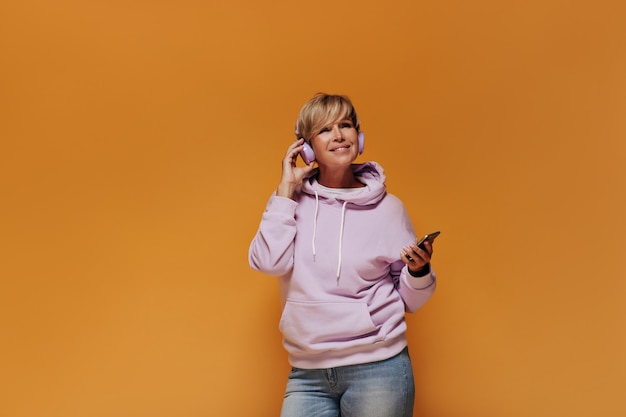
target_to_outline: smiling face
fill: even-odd
[[[322,127],[319,132],[310,141],[312,147],[315,153],[318,165],[327,167],[348,166],[358,157],[358,132],[351,119],[339,119]]]
[[[359,143],[360,127],[356,110],[347,96],[320,93],[305,103],[301,110],[296,123],[296,132],[297,138],[303,138],[312,147],[319,170],[317,177],[319,184],[333,188],[355,188],[365,186],[354,177],[352,164],[359,155]]]

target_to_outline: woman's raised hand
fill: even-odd
[[[296,187],[308,173],[312,171],[314,168],[315,163],[313,162],[303,167],[298,167],[296,163],[298,155],[303,150],[304,139],[300,138],[289,146],[289,147],[282,162],[282,175],[281,180],[277,189],[277,195],[283,197],[292,198]]]

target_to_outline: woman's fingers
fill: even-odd
[[[415,268],[419,268],[425,265],[430,262],[432,253],[432,247],[430,243],[426,242],[423,249],[419,247],[414,243],[404,247],[402,250],[402,256],[407,264]]]

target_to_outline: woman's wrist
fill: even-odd
[[[426,263],[423,267],[416,271],[412,271],[411,269],[407,267],[408,271],[411,276],[419,278],[422,277],[429,275],[431,271],[430,264],[431,263]]]
[[[281,182],[278,186],[276,191],[276,195],[282,197],[293,199],[293,195],[295,190],[295,186],[291,184],[286,184]]]

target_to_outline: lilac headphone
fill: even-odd
[[[300,155],[304,161],[307,165],[315,161],[315,155],[313,150],[309,143],[305,141],[303,145],[303,149],[300,153]],[[364,150],[364,133],[359,131],[358,136],[358,148],[359,154],[362,154]],[[296,122],[295,133],[298,137],[300,133]],[[358,121],[357,126],[360,126],[360,121]]]

